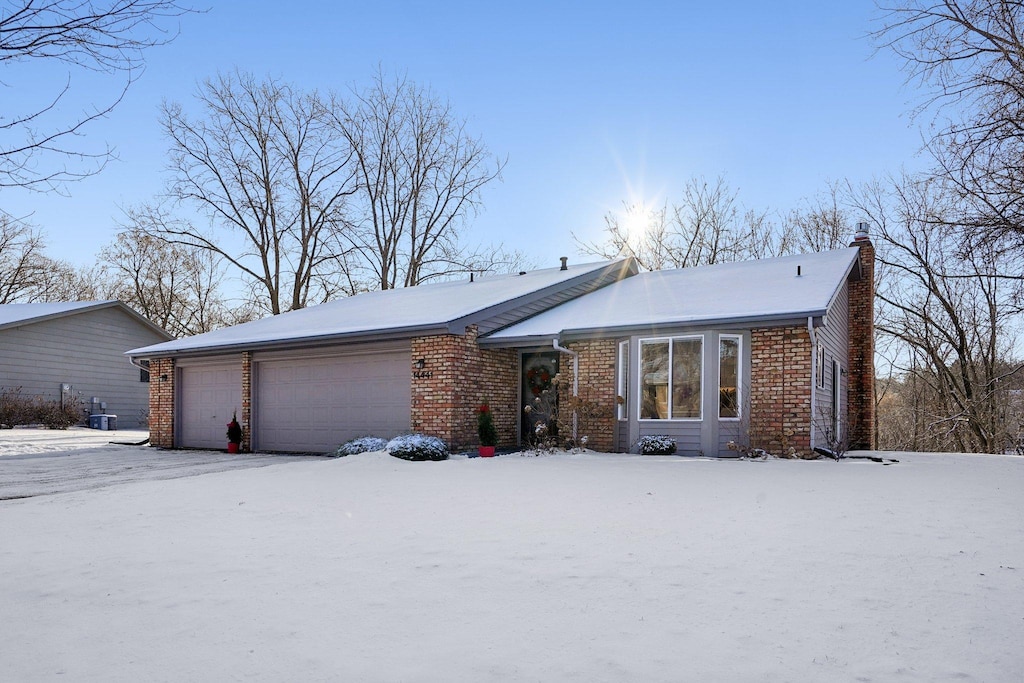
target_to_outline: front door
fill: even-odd
[[[522,354],[521,403],[523,409],[521,423],[521,443],[525,445],[533,445],[546,436],[554,436],[558,433],[554,418],[557,407],[557,393],[553,384],[555,376],[558,372],[559,353],[551,351],[527,352]],[[526,406],[530,407],[529,411],[524,410]]]

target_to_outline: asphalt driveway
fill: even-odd
[[[318,456],[294,456],[274,454],[252,454],[230,455],[222,451],[164,450],[136,444],[147,437],[147,432],[135,430],[103,431],[80,428],[65,430],[25,429],[0,430],[0,501],[100,488],[139,481],[169,479],[197,476],[208,473],[292,463],[313,459]]]

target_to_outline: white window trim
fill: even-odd
[[[721,398],[717,402],[716,412],[718,412],[718,420],[724,422],[738,422],[742,420],[744,412],[743,408],[744,404],[743,383],[744,379],[743,372],[743,335],[725,334],[719,335],[719,348],[718,352],[719,364],[719,394],[721,389],[721,339],[731,339],[737,342],[737,417],[723,417],[720,415],[721,405]]]
[[[616,408],[618,421],[628,421],[628,407],[629,397],[628,393],[629,375],[629,340],[625,340],[618,343],[618,354],[616,371],[617,375],[616,380],[616,388],[617,396],[621,396],[625,402],[621,404],[617,404]],[[623,372],[624,366],[627,371],[624,376]]]
[[[826,363],[826,357],[825,348],[823,344],[819,342],[817,345],[816,362],[816,370],[817,374],[816,383],[818,388],[825,389],[827,385],[825,377]]]
[[[836,440],[842,438],[842,399],[841,368],[837,359],[833,358],[831,365],[833,375],[834,391],[832,398],[832,406],[834,423],[833,427]]]
[[[638,420],[643,423],[687,422],[699,422],[703,421],[704,394],[706,366],[704,360],[705,336],[704,334],[664,337],[653,337],[640,339],[638,344],[637,373],[637,387],[636,400]],[[673,340],[699,340],[701,344],[701,368],[700,389],[701,395],[699,416],[687,418],[672,418],[672,380]],[[642,373],[642,351],[644,343],[658,343],[661,342],[668,342],[669,355],[668,362],[669,379],[668,402],[667,408],[669,417],[665,418],[645,418],[641,417],[643,380]]]

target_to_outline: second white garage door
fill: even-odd
[[[411,385],[411,352],[394,352],[355,354],[343,356],[261,361],[256,364],[255,411],[256,448],[263,451],[330,452],[349,439],[370,435],[386,438],[407,432],[410,427]]]

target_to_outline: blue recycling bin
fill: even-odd
[[[109,414],[95,414],[89,416],[89,427],[93,429],[104,430],[116,430],[116,422],[117,416]]]

